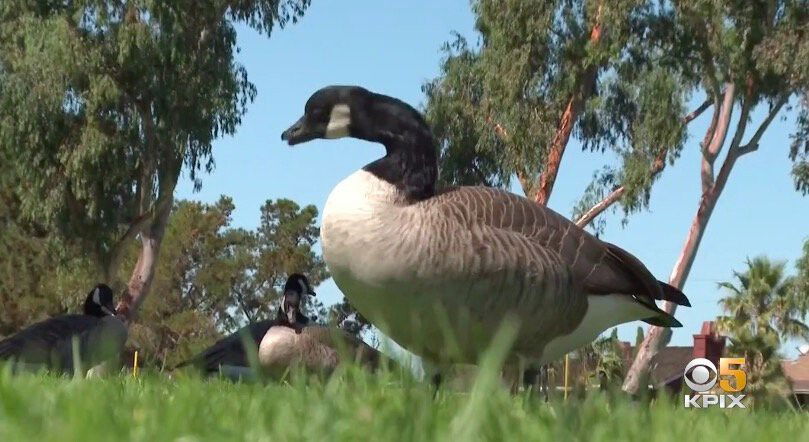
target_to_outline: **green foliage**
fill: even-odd
[[[359,337],[366,331],[371,330],[372,324],[351,305],[344,297],[341,302],[330,307],[328,313],[328,322],[341,328],[352,335]]]
[[[18,219],[18,201],[4,188],[0,193],[0,251],[0,299],[0,336],[6,336],[33,322],[55,315],[76,311],[92,284],[92,267],[79,257],[81,253],[74,248],[69,247],[36,225],[29,223],[20,223]]]
[[[747,269],[743,272],[733,272],[737,283],[725,282],[718,284],[729,294],[719,302],[726,315],[719,317],[719,327],[731,337],[729,353],[747,358],[748,386],[746,390],[756,401],[769,400],[775,396],[783,396],[788,390],[781,371],[778,349],[782,343],[791,338],[809,339],[809,326],[804,322],[809,306],[809,299],[795,290],[796,278],[785,276],[785,262],[773,262],[765,257],[758,257],[747,261]]]
[[[317,209],[310,205],[302,208],[292,201],[285,199],[267,201],[261,208],[261,224],[255,231],[231,227],[231,214],[235,208],[231,199],[223,196],[214,204],[185,201],[178,202],[169,220],[153,289],[157,295],[147,300],[132,340],[133,346],[141,350],[147,364],[171,366],[219,338],[222,333],[230,333],[247,323],[273,317],[280,303],[282,289],[288,273],[303,272],[315,287],[328,277],[324,261],[312,250],[318,236]],[[325,308],[318,300],[306,297],[302,310],[311,318],[323,322],[327,319]],[[134,263],[137,257],[135,242],[127,258]]]
[[[796,296],[809,298],[809,239],[807,239],[803,248],[803,256],[797,260],[796,267],[798,272],[795,287],[797,294]]]
[[[315,287],[328,277],[323,259],[313,251],[313,247],[318,237],[317,210],[311,205],[302,208],[290,200],[267,201],[262,208],[262,222],[257,230],[248,230],[231,227],[231,216],[235,208],[231,199],[223,196],[214,204],[186,201],[176,203],[169,220],[153,286],[156,296],[147,299],[138,320],[131,328],[130,350],[139,349],[141,364],[154,367],[170,366],[250,321],[258,321],[275,315],[287,274],[296,272],[305,273]],[[6,216],[12,208],[0,204],[0,245],[17,253],[0,253],[0,336],[8,335],[37,320],[68,312],[79,312],[84,296],[95,281],[92,259],[48,236],[37,237],[31,229]],[[304,313],[321,323],[327,320],[327,311],[318,300],[307,297],[303,306]],[[138,259],[139,243],[133,239],[125,247],[122,274]]]
[[[797,278],[785,276],[785,262],[773,262],[765,257],[757,257],[747,261],[747,269],[743,272],[733,272],[737,283],[723,282],[718,285],[728,291],[728,296],[719,302],[727,316],[722,317],[720,323],[725,329],[737,332],[744,330],[753,335],[772,335],[781,339],[800,338],[809,339],[809,327],[803,323],[803,319],[809,309],[809,300],[797,294],[793,288]]]
[[[441,76],[424,85],[427,100],[426,113],[441,146],[442,160],[441,178],[446,182],[456,184],[507,185],[514,173],[520,178],[526,195],[531,193],[530,185],[543,170],[545,161],[566,110],[574,108],[574,135],[590,150],[616,149],[624,162],[618,170],[609,170],[597,177],[604,182],[593,191],[622,184],[631,189],[622,200],[630,211],[648,203],[648,190],[651,184],[650,165],[659,154],[668,150],[668,158],[675,159],[685,138],[683,123],[685,92],[682,78],[663,61],[668,55],[648,43],[647,35],[655,14],[649,2],[629,0],[616,2],[584,1],[529,2],[480,0],[472,3],[481,45],[473,49],[460,37],[444,46]],[[599,30],[598,37],[592,37],[595,27]]]
[[[807,194],[807,154],[809,150],[809,125],[806,95],[809,84],[809,40],[805,37],[809,24],[809,2],[805,0],[753,1],[747,2],[703,0],[679,1],[661,23],[662,35],[673,43],[683,55],[680,60],[682,72],[690,72],[697,77],[709,96],[718,92],[722,83],[736,84],[741,104],[751,109],[760,103],[767,103],[771,108],[780,101],[801,95],[797,106],[795,130],[789,156],[795,163],[793,171],[797,189]]]
[[[801,107],[796,118],[797,131],[791,135],[792,141],[789,157],[794,163],[792,171],[795,183],[796,189],[805,195],[809,193],[809,89],[806,90],[801,102]]]
[[[256,91],[243,67],[233,60],[237,50],[235,24],[241,22],[268,34],[276,27],[299,18],[310,0],[265,0],[244,2],[228,0],[172,1],[137,0],[124,2],[93,0],[62,2],[37,2],[10,0],[0,4],[0,157],[9,169],[23,219],[34,220],[92,252],[102,272],[116,260],[126,229],[138,230],[156,217],[161,205],[170,207],[172,194],[183,165],[199,187],[199,172],[213,168],[212,139],[234,132]]]
[[[598,382],[602,388],[620,385],[627,367],[625,367],[624,349],[617,335],[617,329],[614,329],[609,337],[601,337],[586,347],[589,361],[588,373],[590,377],[590,383]]]

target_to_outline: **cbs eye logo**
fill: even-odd
[[[746,363],[744,358],[720,358],[720,371],[710,360],[703,358],[696,358],[689,362],[685,368],[684,373],[684,380],[690,389],[699,393],[707,391],[713,388],[719,380],[720,387],[726,392],[738,392],[743,390],[746,385],[746,373],[740,369],[730,369],[731,364],[742,366]],[[719,379],[720,376],[730,376],[736,381],[732,385],[729,379]]]
[[[697,392],[704,392],[709,390],[715,386],[718,377],[718,373],[716,367],[710,360],[703,358],[696,358],[689,362],[685,368],[684,373],[684,381],[691,390]]]

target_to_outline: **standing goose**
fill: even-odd
[[[117,365],[120,361],[120,355],[128,335],[126,326],[115,314],[112,289],[104,284],[99,284],[88,293],[83,306],[84,314],[71,314],[54,317],[32,325],[0,342],[0,360],[11,360],[23,366],[50,369],[54,371],[68,374],[74,372],[73,337],[77,338],[79,347],[79,359],[84,369],[91,369],[106,363]]]
[[[602,331],[621,323],[638,320],[665,327],[680,327],[679,321],[657,307],[654,300],[666,300],[688,306],[688,299],[677,289],[657,280],[637,258],[615,245],[600,240],[552,210],[504,190],[474,186],[437,190],[437,145],[427,124],[418,111],[400,100],[353,86],[328,86],[314,93],[305,104],[304,115],[280,136],[292,146],[316,139],[350,137],[383,144],[387,154],[344,179],[333,189],[324,207],[321,237],[324,258],[338,287],[361,314],[402,346],[437,364],[476,363],[505,318],[516,319],[520,326],[507,363],[513,368],[522,362],[548,363],[596,338]]]
[[[230,335],[218,341],[197,355],[175,367],[179,368],[188,365],[194,365],[207,374],[216,374],[221,373],[229,377],[239,377],[243,375],[250,375],[249,362],[243,344],[243,335],[257,348],[267,332],[273,326],[284,325],[299,329],[309,323],[309,318],[302,314],[300,307],[302,296],[306,295],[317,296],[305,275],[294,273],[288,277],[284,287],[283,298],[274,319],[270,319],[249,324]]]

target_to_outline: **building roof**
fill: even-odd
[[[689,346],[672,346],[661,349],[652,360],[651,367],[651,383],[655,385],[667,384],[673,380],[681,378],[683,376],[686,365],[694,358],[693,353],[693,347]]]
[[[792,361],[782,361],[781,363],[784,374],[789,381],[795,393],[809,393],[809,355],[803,355]]]

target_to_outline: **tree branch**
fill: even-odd
[[[689,123],[693,120],[697,118],[714,103],[714,99],[712,97],[708,97],[702,104],[683,118],[683,123],[687,125]]]
[[[738,156],[754,151],[758,148],[758,144],[762,136],[783,106],[788,102],[788,95],[784,95],[774,105],[765,119],[759,126],[754,134],[748,142],[743,146],[739,147],[739,151],[742,153]]]
[[[589,209],[576,221],[576,225],[582,228],[590,223],[598,216],[618,201],[622,197],[626,190],[625,186],[621,185],[616,188],[608,195]],[[714,100],[709,97],[697,108],[685,116],[682,121],[684,125],[688,124],[699,116],[713,104]],[[658,155],[653,162],[650,173],[653,178],[665,168],[665,157],[668,149],[663,149]],[[718,109],[714,114],[714,121],[717,119]]]
[[[749,96],[743,100],[741,112],[734,136],[727,154],[714,183],[707,191],[713,194],[717,195],[722,192],[727,181],[730,173],[735,164],[736,160],[742,155],[749,152],[743,152],[739,147],[742,138],[745,132],[751,109]]]
[[[732,83],[727,83],[725,87],[723,102],[718,124],[719,124],[718,129],[714,134],[711,142],[706,149],[711,162],[713,162],[724,144],[731,117],[732,117],[733,104],[735,97],[735,85]]]
[[[708,191],[714,183],[714,166],[715,160],[725,142],[733,110],[735,94],[735,84],[726,84],[723,101],[721,106],[715,110],[715,120],[710,130],[706,134],[705,140],[710,140],[710,142],[702,145],[701,179],[703,192]]]
[[[599,215],[620,199],[625,192],[625,186],[620,186],[614,190],[606,197],[586,211],[576,222],[576,225],[583,228],[595,219]]]

